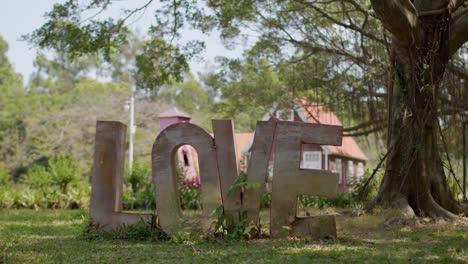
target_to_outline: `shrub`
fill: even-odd
[[[141,191],[145,189],[146,185],[150,182],[151,182],[151,168],[147,165],[141,162],[135,162],[131,172],[127,171],[126,174],[126,180],[130,185],[133,192],[136,193]]]
[[[53,155],[49,162],[48,172],[50,173],[51,179],[53,184],[56,185],[63,194],[66,194],[68,190],[68,186],[72,184],[77,184],[80,179],[80,175],[77,163],[74,160],[72,156],[64,154]]]
[[[12,181],[11,176],[5,168],[1,165],[0,166],[0,189],[5,189],[3,190],[10,189],[11,187]]]
[[[201,193],[199,189],[199,188],[190,187],[186,187],[184,188],[180,188],[179,191],[180,200],[181,208],[184,209],[189,209],[194,210],[201,209]]]
[[[122,200],[123,210],[145,209],[146,210],[155,208],[155,200],[153,190],[153,186],[151,176],[151,168],[148,164],[138,161],[134,163],[132,171],[130,172],[127,170],[125,175],[126,185],[128,187],[123,193]]]
[[[270,191],[269,191],[267,192],[266,192],[262,194],[261,203],[261,207],[264,208],[269,208],[271,204],[271,201],[272,195]]]
[[[362,180],[356,183],[356,187],[357,193],[355,193],[356,197],[361,191],[360,195],[362,196],[356,198],[360,199],[358,200],[366,201],[370,200],[376,197],[381,183],[384,175],[384,170],[380,170],[376,172],[376,173],[373,177],[369,182],[365,189],[363,190],[364,185],[367,181],[370,176],[371,176],[371,172],[367,169],[366,172]]]
[[[123,209],[126,210],[145,209],[143,210],[151,209],[155,209],[155,203],[153,183],[151,181],[138,188],[138,191],[124,191],[122,197],[122,201]],[[200,188],[196,188],[192,183],[188,182],[179,187],[179,192],[180,204],[182,209],[187,209],[196,210],[201,209],[201,195]]]
[[[27,173],[24,182],[29,185],[32,189],[39,190],[43,192],[50,191],[50,187],[54,186],[58,188],[63,194],[67,193],[69,185],[73,184],[76,186],[80,180],[80,175],[78,167],[76,163],[70,155],[59,154],[51,157],[49,160],[47,168],[41,165],[35,165],[27,171]]]
[[[236,240],[243,239],[248,239],[259,236],[261,232],[261,227],[260,223],[253,223],[249,221],[247,216],[248,212],[244,210],[240,212],[238,221],[233,221],[226,218],[223,212],[223,206],[219,206],[212,214],[217,216],[217,219],[213,222],[215,225],[215,236],[222,236],[227,238]],[[254,182],[248,182],[246,174],[242,172],[236,180],[230,187],[227,194],[230,198],[236,191],[240,191],[242,189],[258,189],[260,185]]]
[[[147,183],[139,189],[141,190],[137,192],[131,192],[127,191],[123,193],[122,200],[122,205],[124,210],[144,209],[146,210],[155,208],[155,200],[153,190],[152,183]]]
[[[355,203],[353,194],[348,192],[344,192],[339,194],[337,198],[327,198],[314,196],[302,195],[299,196],[299,201],[302,206],[307,207],[313,207],[321,209],[323,208],[330,207],[341,207],[341,208],[353,206],[351,205],[355,204]]]
[[[0,207],[7,208],[31,208],[35,209],[40,208],[68,209],[85,208],[89,204],[90,190],[89,183],[84,181],[80,181],[78,168],[72,157],[68,155],[57,155],[50,158],[48,164],[40,165],[33,165],[27,172],[23,181],[16,184],[11,189],[0,188]]]
[[[201,209],[201,185],[200,178],[196,177],[192,179],[186,179],[180,168],[176,171],[177,173],[178,182],[179,188],[179,192],[180,204],[182,209],[189,209],[194,210]]]
[[[12,192],[11,190],[1,189],[0,190],[0,208],[11,208],[13,204],[13,201],[10,194]]]
[[[51,184],[52,184],[52,180],[46,168],[40,165],[34,165],[33,167],[28,170],[24,180],[24,183],[28,184],[32,189],[39,190],[45,193],[48,188],[50,188]]]

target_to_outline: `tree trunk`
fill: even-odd
[[[392,90],[389,94],[389,109],[388,148],[390,152],[387,161],[385,174],[376,199],[376,203],[388,207],[400,208],[407,216],[427,216],[437,219],[454,219],[461,209],[450,190],[448,185],[439,151],[439,133],[437,107],[438,86],[440,85],[448,60],[448,49],[449,15],[443,14],[426,16],[418,18],[417,33],[415,38],[410,45],[401,44],[395,37],[392,41],[392,51],[391,58],[395,71],[395,83]]]

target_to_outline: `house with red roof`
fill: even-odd
[[[311,144],[303,144],[301,151],[301,168],[306,169],[316,169],[327,170],[339,174],[338,190],[342,192],[347,190],[358,180],[362,179],[364,174],[367,157],[352,137],[343,137],[342,146],[335,146]],[[317,124],[342,125],[341,121],[337,117],[333,112],[327,110],[323,105],[302,99],[297,99],[286,105],[275,104],[264,116],[262,120],[267,121],[273,118],[286,121],[306,122]],[[178,163],[184,174],[186,179],[191,181],[199,178],[198,165],[198,159],[196,151],[191,145],[184,145],[179,148],[176,153],[178,159]],[[254,137],[254,133],[235,133],[236,152],[240,170],[246,171],[249,162],[250,150]],[[176,108],[173,108],[159,115],[160,125],[161,131],[168,126],[177,123],[190,122],[191,116],[183,112]],[[273,176],[274,145],[269,164],[269,182]]]
[[[302,169],[314,169],[327,170],[339,174],[338,188],[340,192],[347,191],[356,181],[361,180],[364,175],[367,157],[356,142],[353,137],[343,137],[342,146],[335,146],[311,144],[303,144],[301,151],[301,163],[300,165]],[[329,111],[322,105],[318,103],[308,101],[302,98],[299,98],[285,105],[276,104],[263,116],[263,121],[267,121],[273,118],[285,121],[307,122],[308,123],[332,125],[338,125],[343,126],[341,122],[333,112]],[[243,134],[238,138],[236,133],[236,143],[238,152],[242,155],[242,169],[245,170],[248,165],[251,147],[253,139],[253,134],[247,135]],[[270,182],[273,175],[274,150],[272,150],[269,167],[270,170],[269,177]],[[249,137],[248,142],[244,146],[245,137]]]

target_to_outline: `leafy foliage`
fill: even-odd
[[[7,42],[0,35],[0,95],[1,93],[0,102],[0,110],[2,110],[8,99],[14,96],[18,96],[24,94],[25,90],[22,83],[22,78],[20,74],[15,72],[12,65],[8,59],[7,54],[9,48]],[[2,122],[4,117],[5,113],[2,112]]]
[[[233,216],[238,219],[231,219],[227,218],[224,214],[224,209],[222,205],[213,211],[212,214],[216,216],[216,220],[214,222],[215,228],[215,232],[220,235],[222,235],[229,239],[237,240],[242,239],[248,239],[259,236],[261,231],[261,227],[259,223],[254,224],[248,221],[247,215],[247,211],[240,211],[238,216]],[[249,182],[245,173],[241,172],[238,177],[230,187],[228,191],[228,197],[232,197],[235,192],[242,189],[259,188],[258,183],[254,182]]]
[[[92,71],[101,68],[101,62],[98,58],[91,56],[83,56],[72,60],[63,53],[60,52],[52,58],[48,58],[45,54],[39,53],[34,60],[33,64],[36,68],[34,73],[32,74],[29,82],[31,90],[36,92],[63,93],[69,91],[71,91],[76,88],[80,81],[86,79],[88,74],[92,73]]]
[[[262,194],[261,203],[261,207],[264,208],[269,208],[271,204],[272,195],[271,191],[268,191]]]
[[[54,186],[64,194],[66,195],[68,190],[68,186],[72,184],[77,184],[80,180],[80,173],[77,165],[71,156],[62,154],[52,156],[49,160],[47,167],[40,165],[34,165],[27,173],[24,182],[29,185],[34,189],[40,190],[44,192]]]
[[[201,192],[199,188],[187,187],[185,188],[181,188],[179,189],[179,193],[181,208],[183,209],[198,210],[202,208],[201,203]]]
[[[261,229],[260,225],[255,225],[248,222],[247,215],[247,211],[240,212],[239,219],[232,223],[230,219],[227,219],[223,212],[223,207],[221,206],[212,211],[212,215],[216,216],[216,220],[212,223],[214,224],[215,236],[221,236],[229,240],[249,239],[259,235]]]
[[[174,105],[181,109],[190,113],[200,112],[205,115],[210,115],[211,106],[214,100],[208,91],[196,80],[194,76],[187,74],[186,79],[183,83],[173,83],[164,87],[160,89],[159,93],[153,95],[159,98],[171,105]]]
[[[56,185],[63,194],[67,194],[69,185],[78,183],[80,179],[80,174],[78,168],[78,166],[70,155],[58,154],[60,155],[54,155],[49,161],[48,171],[51,177],[52,184]]]
[[[46,14],[47,22],[38,29],[23,38],[42,48],[50,48],[65,54],[70,58],[75,59],[85,55],[97,56],[102,55],[106,62],[115,62],[114,55],[122,52],[133,37],[128,26],[129,19],[148,8],[153,1],[149,1],[142,6],[134,9],[124,8],[122,16],[118,18],[109,17],[103,20],[99,15],[109,9],[116,2],[111,0],[99,1],[87,1],[69,0],[63,3],[55,4],[52,10]],[[171,15],[179,16],[181,4],[169,2],[161,3],[161,8],[155,13],[156,21],[148,31],[149,39],[144,41],[140,54],[135,55],[137,71],[134,77],[141,88],[157,89],[157,87],[173,80],[181,81],[188,68],[187,60],[200,52],[205,47],[202,43],[195,41],[182,45],[176,46],[170,43],[178,34],[183,22],[176,17],[172,20]],[[184,1],[187,14],[194,15],[192,21],[198,20],[200,26],[207,23],[197,19],[195,14],[191,13],[195,6]],[[172,23],[172,27],[167,25]]]
[[[31,188],[39,190],[45,193],[52,183],[52,180],[49,173],[45,167],[40,165],[36,165],[29,169],[24,180],[24,182],[30,186]]]
[[[12,180],[11,176],[6,169],[1,164],[0,167],[0,186],[4,186],[8,188],[11,186]]]
[[[151,168],[146,164],[138,160],[134,162],[133,167],[131,172],[130,173],[127,169],[126,177],[126,181],[130,184],[132,192],[135,193],[142,191],[144,186],[151,180]]]
[[[136,57],[137,74],[135,78],[140,87],[153,90],[157,90],[160,86],[173,80],[178,82],[183,81],[184,73],[188,71],[189,67],[187,60],[188,55],[184,55],[178,48],[164,42],[163,40],[155,38],[144,44],[142,53]],[[193,49],[202,49],[198,46]]]
[[[329,207],[333,207],[346,208],[351,206],[355,203],[354,199],[354,195],[350,193],[344,192],[345,193],[340,193],[337,198],[330,198],[318,197],[314,196],[300,195],[298,199],[299,200],[301,205],[305,207],[313,207],[321,209]]]
[[[43,209],[49,208],[52,209],[69,209],[88,208],[89,204],[90,190],[89,186],[82,186],[74,188],[65,195],[56,189],[52,188],[46,189],[47,190],[34,189],[26,185],[16,184],[14,188],[6,188],[4,187],[0,188],[0,208],[12,209],[16,208]]]

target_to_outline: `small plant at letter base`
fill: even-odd
[[[219,206],[217,209],[212,212],[212,215],[217,215],[217,219],[213,222],[215,225],[215,231],[227,236],[227,238],[236,240],[241,239],[250,239],[259,235],[261,228],[260,224],[249,224],[247,217],[247,211],[243,211],[239,212],[239,220],[235,223],[228,223],[224,215],[223,210],[223,206]],[[246,189],[253,188],[259,188],[258,183],[247,182],[247,175],[242,172],[241,173],[234,183],[231,186],[228,191],[228,197],[232,197],[236,190],[244,188]]]

